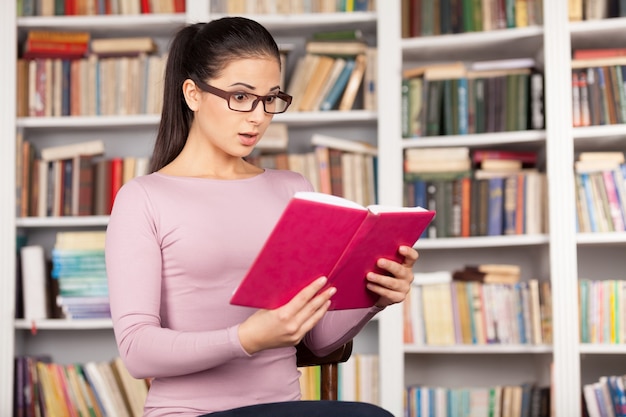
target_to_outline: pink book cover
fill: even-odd
[[[327,285],[337,287],[337,292],[331,299],[331,310],[372,307],[377,300],[377,296],[366,288],[366,274],[370,271],[384,272],[376,268],[376,260],[381,257],[401,261],[402,257],[396,252],[400,245],[413,246],[436,213],[420,208],[392,207],[375,214],[375,206],[370,210],[346,199],[321,193],[305,192],[298,193],[290,202],[246,275],[231,298],[231,304],[268,309],[278,308],[290,300],[301,290],[320,276],[327,276],[329,281]],[[319,197],[324,201],[314,201]]]

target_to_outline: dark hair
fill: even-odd
[[[255,21],[240,17],[226,17],[206,23],[197,23],[186,26],[177,33],[171,42],[165,70],[163,104],[160,122],[151,160],[150,172],[157,171],[172,161],[183,150],[194,115],[185,102],[182,90],[182,86],[185,80],[190,79],[206,80],[217,77],[227,64],[236,59],[264,57],[275,57],[280,66],[280,57],[277,45],[269,31]]]

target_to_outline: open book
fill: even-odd
[[[436,213],[420,207],[405,208],[376,205],[365,207],[344,198],[316,192],[298,192],[290,201],[251,267],[231,298],[231,304],[270,309],[277,308],[289,301],[301,290],[319,277],[324,276],[328,278],[327,286],[337,287],[337,292],[331,299],[331,310],[372,307],[379,297],[366,288],[366,274],[371,271],[387,273],[376,266],[377,259],[385,258],[401,262],[404,258],[397,253],[400,245],[413,246]]]

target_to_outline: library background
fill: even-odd
[[[421,254],[408,301],[387,309],[356,338],[352,358],[340,368],[340,399],[376,402],[397,416],[626,416],[626,282],[624,278],[626,237],[626,3],[622,0],[319,0],[315,1],[115,0],[19,0],[3,2],[0,9],[1,75],[5,93],[0,101],[0,186],[4,196],[0,202],[0,336],[0,416],[75,415],[139,416],[149,382],[130,378],[118,358],[109,316],[102,241],[115,192],[128,179],[145,173],[159,118],[161,77],[169,39],[181,25],[235,14],[250,16],[265,25],[279,41],[285,66],[283,88],[295,97],[289,112],[279,115],[251,159],[260,166],[300,171],[321,191],[340,195],[363,204],[418,205],[438,211],[436,219],[415,246]],[[315,398],[315,370],[305,370],[302,379],[304,398]]]

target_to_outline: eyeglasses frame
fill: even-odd
[[[280,114],[286,112],[294,98],[290,95],[280,90],[275,94],[265,95],[259,95],[247,92],[244,94],[249,94],[256,97],[252,104],[252,108],[249,110],[241,110],[233,109],[230,105],[230,98],[236,94],[241,94],[241,92],[229,92],[210,85],[200,80],[193,79],[193,81],[201,90],[222,98],[226,101],[229,109],[233,111],[246,113],[254,111],[259,103],[262,102],[264,111],[269,114]],[[280,112],[270,112],[266,110],[264,98],[265,99],[269,97],[276,97],[281,99],[287,103],[285,109]]]

